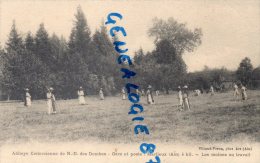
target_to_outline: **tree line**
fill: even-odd
[[[109,39],[105,26],[101,24],[100,29],[96,30],[92,36],[84,14],[79,6],[75,15],[74,24],[70,34],[69,40],[67,41],[62,37],[58,37],[55,33],[50,36],[45,28],[44,23],[40,24],[39,28],[34,36],[29,31],[24,39],[19,33],[14,21],[5,48],[1,50],[1,60],[2,64],[1,73],[1,85],[2,91],[6,92],[11,99],[21,99],[25,88],[29,88],[33,98],[36,99],[45,98],[47,88],[52,87],[54,88],[58,98],[73,98],[77,96],[76,92],[79,87],[82,86],[87,94],[97,94],[98,90],[102,87],[106,94],[111,94],[115,93],[120,85],[119,72],[115,72],[116,66],[115,61],[118,55],[113,47],[112,40]]]
[[[126,82],[121,77],[123,72],[119,72],[119,66],[116,62],[119,55],[114,49],[113,42],[118,40],[116,36],[114,41],[109,38],[107,30],[103,23],[92,35],[83,12],[79,6],[75,15],[74,22],[68,41],[54,33],[50,36],[43,23],[39,25],[39,28],[34,36],[30,32],[23,38],[19,33],[14,21],[5,47],[0,49],[1,65],[0,70],[0,80],[1,90],[7,94],[12,99],[21,99],[25,88],[29,88],[33,99],[38,99],[45,98],[47,87],[54,87],[57,98],[69,99],[77,96],[76,92],[81,85],[87,95],[96,94],[101,87],[103,88],[105,95],[112,95],[118,93]],[[172,18],[165,20],[154,18],[152,27],[148,30],[148,34],[154,41],[155,49],[145,53],[141,48],[135,52],[133,59],[133,68],[138,74],[136,78],[131,79],[143,89],[146,89],[148,85],[152,85],[154,90],[162,90],[169,94],[169,90],[176,90],[177,86],[189,85],[190,89],[195,89],[208,90],[211,84],[216,88],[220,89],[226,80],[243,83],[245,85],[254,85],[254,74],[259,74],[259,68],[254,69],[249,58],[242,59],[237,71],[230,71],[225,68],[217,69],[210,69],[206,67],[201,72],[187,73],[187,66],[183,59],[184,53],[188,53],[194,51],[201,43],[202,29],[198,28],[190,30],[185,23],[180,23]]]

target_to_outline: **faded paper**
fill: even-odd
[[[173,89],[169,96],[161,91],[163,95],[155,96],[155,105],[146,104],[146,96],[141,96],[141,102],[144,107],[144,123],[150,127],[150,135],[138,136],[134,134],[134,127],[139,122],[132,122],[133,116],[128,115],[131,101],[121,101],[121,90],[114,96],[106,97],[105,101],[100,101],[98,95],[86,95],[86,105],[78,107],[78,99],[56,101],[58,110],[57,115],[47,115],[47,105],[45,99],[32,101],[32,108],[23,108],[23,104],[20,100],[11,102],[0,102],[2,120],[1,121],[2,129],[1,134],[0,163],[39,163],[44,162],[55,163],[59,162],[66,163],[74,163],[93,162],[98,163],[147,162],[156,155],[160,156],[161,162],[170,163],[174,162],[179,163],[240,163],[244,162],[255,163],[260,162],[259,127],[252,127],[252,123],[259,122],[259,90],[248,90],[249,99],[245,102],[237,102],[233,100],[233,87],[229,93],[213,95],[217,100],[211,99],[209,94],[198,97],[190,97],[192,112],[178,112],[175,106],[178,105],[177,91]],[[202,71],[205,67],[214,68],[224,67],[235,72],[242,58],[249,57],[255,69],[260,63],[260,2],[256,0],[244,1],[240,0],[220,1],[200,0],[171,0],[149,0],[119,1],[115,0],[103,1],[37,0],[0,0],[0,44],[3,49],[6,45],[13,21],[13,19],[20,34],[24,38],[29,30],[35,37],[40,23],[43,23],[51,38],[52,33],[62,36],[68,41],[73,27],[74,16],[79,5],[85,15],[92,35],[107,19],[107,15],[112,12],[117,12],[123,15],[123,19],[119,24],[126,29],[127,37],[121,38],[127,43],[128,55],[134,58],[134,54],[140,47],[146,52],[155,50],[154,38],[148,36],[148,30],[152,25],[152,19],[156,17],[165,20],[171,17],[182,23],[186,23],[189,29],[202,28],[201,45],[191,52],[184,52],[183,58],[187,66],[187,72]],[[249,116],[245,119],[240,119],[240,114],[234,115],[230,112],[225,116],[225,109],[229,107],[243,106],[247,109],[254,109],[258,118]],[[156,148],[154,156],[141,154],[140,147],[143,142],[156,144]],[[224,114],[218,114],[213,109],[222,109]],[[169,117],[182,117],[172,122]],[[222,119],[228,121],[231,125],[221,123]],[[23,117],[21,124],[16,119]],[[219,128],[210,128],[209,123]],[[24,126],[27,120],[30,125]],[[158,80],[166,80],[166,76]],[[64,120],[64,124],[57,121]],[[215,119],[210,122],[206,119]],[[229,113],[232,120],[228,119]],[[108,29],[112,28],[109,24]]]

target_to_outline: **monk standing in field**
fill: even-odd
[[[140,96],[141,96],[141,94],[139,90],[140,89],[136,89],[136,94]]]
[[[56,106],[55,97],[53,93],[53,89],[51,86],[48,90],[47,95],[46,93],[47,99],[48,113],[49,114],[55,113],[54,114],[56,113]]]
[[[190,104],[188,94],[188,87],[186,84],[183,88],[183,100],[184,104],[183,102],[184,110],[190,110]]]
[[[29,89],[27,88],[24,90],[26,91],[25,96],[25,104],[24,105],[28,107],[32,106],[31,105],[31,96],[29,92]]]
[[[212,97],[214,94],[214,88],[211,84],[210,88],[210,92]]]
[[[121,91],[122,95],[122,100],[126,100],[126,93],[124,87],[123,87]]]
[[[183,96],[182,91],[180,86],[178,86],[178,97],[179,105],[178,106],[179,110],[183,110]]]
[[[147,97],[147,103],[150,104],[154,104],[154,101],[152,91],[152,86],[150,85],[149,84],[148,89],[146,93]]]
[[[101,87],[99,92],[100,100],[104,100],[104,96],[103,89]]]
[[[245,86],[241,84],[241,88],[242,100],[247,100],[247,98],[246,87]]]
[[[234,96],[236,99],[237,100],[240,94],[238,88],[238,87],[235,83],[234,85]]]
[[[86,104],[84,94],[83,88],[80,86],[80,87],[77,93],[78,93],[79,104],[81,105],[85,105]]]

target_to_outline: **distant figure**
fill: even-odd
[[[214,94],[214,89],[212,85],[210,87],[210,91],[212,97]]]
[[[48,90],[47,95],[47,100],[48,110],[48,114],[50,114],[54,113],[55,115],[56,111],[55,97],[53,93],[53,89],[51,86]]]
[[[141,91],[141,96],[145,96],[145,92],[143,88]]]
[[[124,87],[123,87],[121,91],[122,95],[122,100],[126,100],[126,93]]]
[[[195,96],[200,96],[201,95],[201,91],[198,89],[194,90],[195,92]]]
[[[183,88],[183,99],[184,105],[183,103],[184,109],[185,110],[190,110],[190,104],[188,94],[188,87],[186,84]]]
[[[159,90],[156,90],[155,94],[156,92],[156,96],[159,96]]]
[[[247,98],[246,87],[242,85],[241,84],[241,88],[242,100],[247,100]]]
[[[238,87],[235,83],[234,85],[234,96],[237,100],[238,99],[240,94],[238,88]]]
[[[100,100],[104,100],[104,96],[103,89],[101,87],[99,92]]]
[[[87,103],[85,101],[83,87],[82,89],[81,85],[77,93],[78,95],[79,103],[80,105],[84,105]]]
[[[31,95],[29,93],[29,89],[27,88],[24,90],[26,91],[25,96],[25,104],[24,105],[28,107],[32,106],[31,105]]]
[[[140,96],[141,96],[141,92],[138,90],[140,89],[136,89],[136,94]]]
[[[178,97],[179,105],[178,106],[179,110],[183,110],[183,96],[182,91],[180,86],[178,86]]]
[[[149,84],[148,89],[146,93],[147,97],[147,103],[150,104],[154,104],[154,101],[152,92],[151,88],[152,90],[152,86],[150,85]]]

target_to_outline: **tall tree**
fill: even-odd
[[[237,79],[241,81],[242,84],[246,85],[250,84],[250,83],[252,79],[253,65],[252,67],[251,60],[247,57],[245,57],[240,63],[238,68],[236,72],[237,78]]]
[[[50,38],[51,52],[53,56],[53,62],[55,63],[53,68],[51,72],[50,73],[50,79],[52,82],[52,86],[55,87],[55,92],[57,93],[57,97],[60,98],[66,98],[67,96],[68,91],[67,90],[67,81],[71,81],[70,80],[67,76],[66,69],[70,68],[68,67],[67,66],[66,61],[70,61],[66,57],[68,53],[68,46],[66,41],[63,37],[59,37],[54,33]]]
[[[159,65],[156,61],[155,57],[154,57],[153,53],[147,52],[143,57],[139,57],[143,54],[139,54],[140,50],[135,53],[137,54],[134,58],[135,63],[134,66],[135,72],[138,74],[135,79],[134,83],[138,83],[136,84],[140,85],[140,89],[147,89],[145,88],[149,85],[150,85],[154,86],[152,87],[158,89],[162,89],[161,83],[160,82],[162,78],[162,74],[159,70]]]
[[[21,63],[24,52],[24,47],[23,43],[22,38],[18,33],[16,27],[15,22],[13,22],[7,43],[6,44],[6,53],[4,53],[3,58],[4,63],[3,68],[3,84],[4,86],[7,90],[8,96],[14,99],[16,99],[20,97],[22,90],[23,92],[24,87],[21,82],[21,78],[24,72]]]
[[[4,85],[4,77],[3,73],[4,67],[4,58],[5,52],[1,45],[0,46],[0,96],[3,96],[1,95],[6,94],[7,91]],[[2,98],[4,97],[0,97],[1,98]]]
[[[77,12],[75,15],[75,19],[73,28],[70,35],[69,45],[69,49],[71,54],[76,53],[78,53],[87,61],[89,55],[91,55],[91,32],[89,27],[88,26],[87,21],[83,12],[80,6],[77,8]]]
[[[45,71],[45,68],[40,58],[35,53],[36,48],[35,47],[34,40],[33,36],[29,33],[25,39],[25,43],[23,44],[21,36],[17,32],[14,25],[11,30],[9,40],[7,43],[7,52],[4,58],[4,66],[5,88],[9,89],[9,94],[12,99],[21,99],[22,95],[24,92],[24,88],[29,88],[32,94],[33,98],[43,98],[45,89],[46,81],[48,75]]]
[[[55,69],[53,71],[55,72],[64,70],[63,69],[63,59],[68,50],[68,48],[66,40],[63,37],[59,38],[55,33],[51,36],[50,40],[51,52],[53,61],[55,64]]]
[[[20,34],[18,34],[16,27],[15,21],[13,21],[13,22],[10,33],[9,32],[9,37],[6,44],[7,48],[6,46],[7,52],[11,52],[12,51],[17,53],[17,55],[20,51],[18,50],[22,50],[24,46],[23,44],[22,37],[21,38]]]
[[[142,60],[144,57],[144,52],[142,48],[141,48],[135,52],[134,55],[134,63],[140,65],[142,61]]]
[[[158,88],[162,89],[162,88],[166,90],[167,94],[171,88],[176,88],[179,84],[183,84],[187,69],[184,61],[181,56],[186,52],[190,52],[194,50],[198,46],[201,44],[202,30],[198,28],[191,30],[187,28],[186,24],[177,22],[174,18],[170,18],[166,21],[161,19],[155,18],[153,20],[153,25],[148,31],[148,35],[155,38],[154,41],[156,48],[152,53],[151,59],[154,58],[156,65],[150,68],[154,70],[154,75],[161,79],[164,78],[163,80],[156,81]],[[148,64],[147,62],[142,64]],[[150,80],[149,78],[145,80]],[[167,78],[164,77],[167,76]]]
[[[75,14],[75,18],[74,25],[71,32],[68,45],[68,54],[67,52],[64,58],[65,69],[65,73],[67,74],[66,84],[67,96],[74,97],[76,96],[76,91],[79,87],[80,86],[86,87],[90,89],[92,88],[91,85],[88,85],[89,77],[90,73],[89,72],[89,64],[91,60],[93,47],[91,41],[90,30],[87,24],[87,21],[83,12],[79,6],[77,9],[77,13]],[[72,90],[75,93],[71,95]]]
[[[53,59],[54,61],[51,49],[51,46],[48,32],[46,30],[43,23],[41,23],[38,30],[37,29],[35,40],[36,49],[35,53],[37,54],[44,64],[46,64],[46,68],[52,68],[53,64],[54,66]]]
[[[114,49],[113,45],[111,41],[108,36],[106,27],[103,25],[101,25],[100,30],[96,30],[96,31],[93,36],[93,43],[95,51],[95,62],[93,62],[91,67],[95,69],[91,71],[99,75],[100,84],[104,89],[105,92],[108,93],[114,92],[116,87],[115,80],[117,80],[119,75],[117,70],[119,70],[119,67],[117,63],[116,64],[116,59],[119,55]]]
[[[253,79],[252,84],[252,85],[254,88],[258,88],[259,90],[260,86],[260,65],[254,69],[252,73],[252,81]]]
[[[148,33],[150,37],[155,37],[155,41],[154,39],[155,44],[160,41],[163,40],[169,40],[171,43],[175,48],[178,55],[182,55],[185,51],[191,52],[192,51],[198,46],[202,43],[201,42],[202,31],[200,28],[196,28],[193,30],[187,29],[186,24],[177,22],[174,18],[170,18],[166,21],[162,20],[163,19],[154,18],[153,21],[153,26],[149,29]]]
[[[35,41],[31,33],[32,32],[28,32],[28,33],[25,39],[25,48],[28,50],[32,52],[35,52]]]
[[[173,46],[169,40],[161,40],[156,44],[156,48],[153,54],[156,60],[157,65],[159,63],[158,68],[161,73],[159,74],[163,75],[160,77],[163,78],[160,83],[162,86],[166,91],[166,93],[169,93],[169,89],[171,88],[175,88],[180,84],[183,82],[183,77],[185,76],[186,72],[186,65],[181,56],[177,54],[175,47]],[[166,78],[164,77],[167,76]]]

